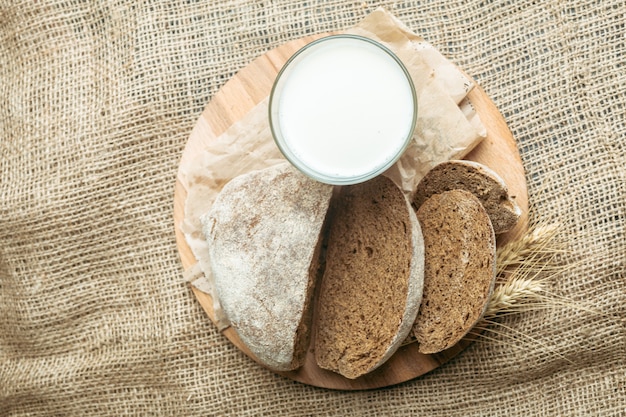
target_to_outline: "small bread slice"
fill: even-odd
[[[413,209],[399,188],[388,178],[380,176],[361,184],[343,187],[332,207],[333,215],[330,225],[325,269],[320,288],[315,337],[315,355],[318,366],[338,373],[348,378],[353,379],[370,372],[382,364],[396,351],[411,329],[421,301],[423,282],[424,249],[421,230]]]
[[[317,273],[323,227],[334,187],[313,180],[300,173],[286,162],[266,169],[245,174],[230,181],[219,194],[211,208],[201,219],[209,250],[210,262],[217,295],[226,314],[241,340],[249,349],[259,362],[271,369],[279,371],[294,370],[302,365],[309,342],[312,296]]]
[[[433,195],[446,191],[460,189],[467,191],[475,195],[481,202],[485,208],[491,220],[496,235],[508,231],[514,227],[521,215],[521,210],[513,198],[509,196],[508,188],[500,176],[485,165],[473,161],[461,160],[451,160],[439,164],[432,168],[420,182],[416,189],[414,200],[415,208],[419,209],[424,202]]]
[[[489,217],[478,199],[471,193],[461,190],[453,190],[434,195],[423,203],[417,213],[423,231],[425,246],[425,270],[423,299],[412,332],[417,341],[419,352],[427,354],[439,352],[452,346],[465,336],[483,315],[494,288],[496,245],[495,236]]]

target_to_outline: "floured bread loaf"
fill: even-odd
[[[423,203],[417,213],[422,229],[425,245],[425,270],[423,299],[412,332],[418,343],[419,351],[426,354],[439,352],[456,344],[476,323],[483,315],[494,286],[496,246],[495,237],[489,217],[478,199],[471,193],[461,190],[453,190],[434,195]]]
[[[431,196],[442,192],[457,189],[461,189],[472,193],[481,201],[491,220],[495,234],[499,234],[507,231],[514,227],[521,215],[521,210],[514,200],[509,196],[507,186],[498,174],[486,166],[476,162],[464,160],[453,160],[438,164],[430,170],[417,186],[414,199],[414,203],[417,210]]]
[[[364,183],[343,187],[338,198],[333,204],[333,215],[330,227],[325,270],[320,287],[315,338],[315,357],[319,366],[339,373],[348,378],[356,378],[373,370],[386,361],[396,350],[410,331],[419,307],[422,295],[424,251],[422,234],[413,209],[398,187],[386,177],[380,176]]]
[[[321,243],[320,238],[333,190],[332,186],[317,182],[296,171],[290,164],[286,163],[240,176],[230,181],[219,194],[211,208],[201,219],[208,246],[216,293],[228,318],[242,341],[261,363],[272,369],[281,371],[292,370],[302,365],[309,342],[311,302]]]

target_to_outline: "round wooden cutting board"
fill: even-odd
[[[257,104],[269,95],[275,77],[282,66],[292,54],[308,43],[327,34],[320,34],[292,41],[270,51],[252,62],[229,80],[207,105],[191,134],[183,153],[175,187],[174,208],[174,219],[177,244],[184,270],[191,268],[197,262],[179,227],[184,216],[184,207],[187,194],[181,172],[193,160],[193,156],[208,142],[221,134],[234,123],[239,120]],[[528,198],[524,170],[515,141],[503,118],[493,103],[481,88],[477,86],[470,92],[469,97],[487,130],[487,138],[465,158],[485,164],[501,175],[509,187],[510,193],[515,197],[523,212],[522,218],[515,229],[498,237],[498,246],[520,235],[526,230],[528,221]],[[469,338],[463,340],[455,346],[438,354],[426,355],[418,353],[416,343],[401,347],[388,362],[371,373],[354,380],[347,379],[340,375],[317,367],[312,352],[308,352],[305,365],[296,371],[279,373],[287,377],[310,385],[328,388],[350,390],[379,388],[407,381],[431,371],[455,356],[473,341]],[[195,295],[211,320],[215,321],[210,296],[192,287]],[[252,355],[241,342],[232,328],[228,328],[222,332],[238,348],[254,359]]]

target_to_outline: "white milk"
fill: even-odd
[[[284,70],[276,84],[270,110],[275,135],[279,146],[289,160],[306,173],[322,181],[332,183],[351,183],[363,181],[379,173],[395,162],[405,148],[414,128],[416,106],[412,82],[400,64],[391,55],[376,44],[366,41],[361,38],[334,36],[314,44],[300,53]]]

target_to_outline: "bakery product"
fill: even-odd
[[[465,190],[475,195],[481,202],[485,208],[491,220],[495,234],[499,234],[507,231],[514,227],[521,215],[521,210],[513,198],[509,196],[508,189],[506,185],[499,175],[485,165],[473,161],[461,160],[452,160],[438,164],[430,170],[417,186],[414,199],[414,204],[417,210],[431,196],[442,192],[457,189]]]
[[[423,300],[414,324],[412,334],[417,340],[420,352],[426,354],[439,352],[456,344],[476,323],[482,316],[493,291],[495,281],[496,253],[495,235],[489,217],[479,200],[472,194],[463,190],[453,190],[434,195],[424,202],[418,211],[417,216],[422,227],[425,245],[425,268]]]
[[[355,378],[372,371],[386,361],[397,349],[410,331],[419,307],[422,295],[424,254],[422,234],[413,209],[399,188],[388,178],[380,176],[364,183],[343,187],[338,197],[333,203],[326,258],[326,264],[316,308],[315,355],[318,366],[337,372],[348,378]]]
[[[496,247],[495,236],[489,217],[478,199],[472,194],[463,190],[453,190],[434,195],[423,203],[417,213],[422,229],[425,245],[425,268],[423,300],[413,327],[412,336],[417,339],[419,351],[426,354],[439,352],[456,344],[476,323],[482,316],[493,290],[495,279],[495,266]]]
[[[216,294],[233,328],[258,361],[273,370],[285,371],[294,369],[302,365],[309,341],[311,302],[321,244],[320,238],[333,190],[332,186],[315,181],[300,173],[286,162],[275,166],[236,177],[224,187],[207,213],[201,217],[203,232],[207,241]]]

